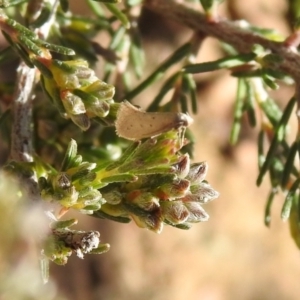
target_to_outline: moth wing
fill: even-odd
[[[139,140],[145,138],[154,136],[168,131],[174,128],[185,127],[189,126],[191,122],[191,117],[185,114],[180,113],[164,112],[145,112],[135,107],[127,101],[121,103],[117,114],[116,127],[116,131],[119,136],[131,140]]]

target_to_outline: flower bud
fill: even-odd
[[[85,66],[78,66],[76,67],[76,71],[75,73],[79,79],[87,79],[93,76],[94,76],[94,71],[91,69]]]
[[[219,197],[219,193],[212,188],[207,182],[202,182],[201,184],[197,185],[192,185],[190,189],[192,195],[188,195],[185,197],[184,198],[185,201],[196,201],[201,203],[205,203],[213,200]]]
[[[206,221],[209,219],[209,216],[198,202],[184,202],[185,207],[187,208],[189,212],[189,216],[187,220],[189,222],[194,223]]]
[[[188,154],[187,153],[183,155],[179,158],[179,160],[177,164],[175,164],[176,171],[176,175],[177,174],[179,178],[185,178],[188,174],[190,170],[190,159]]]
[[[133,214],[131,216],[134,221],[136,224],[138,226],[142,228],[146,228],[157,233],[161,233],[161,232],[163,228],[163,224],[160,211],[158,209],[157,211],[150,213],[143,215],[145,216],[140,216]]]
[[[153,193],[143,191],[141,190],[135,190],[137,191],[133,191],[127,194],[126,198],[130,201],[135,204],[139,207],[146,211],[152,211],[158,208],[159,206],[159,199],[152,194]]]
[[[178,179],[176,180],[175,180],[171,183],[167,183],[160,186],[154,191],[154,193],[159,199],[164,200],[170,200],[178,198],[185,196],[188,191],[190,186],[190,182],[188,180],[184,179]]]
[[[107,203],[115,205],[120,203],[121,202],[123,197],[121,193],[118,191],[111,191],[107,193],[103,193],[103,197],[106,201]]]
[[[86,103],[86,107],[87,111],[91,116],[95,115],[99,117],[106,117],[109,113],[110,108],[109,104],[104,101],[98,99],[92,103]]]
[[[75,115],[80,114],[84,114],[86,111],[84,104],[80,97],[77,96],[68,91],[64,91],[66,92],[61,93],[61,96],[62,102],[66,110],[69,114]]]
[[[90,170],[90,172],[85,175],[87,176],[82,176],[79,180],[79,184],[82,186],[86,186],[90,184],[95,180],[97,176],[95,172],[91,172]]]
[[[107,214],[114,217],[127,216],[128,216],[128,212],[126,211],[122,205],[116,204],[118,205],[114,205],[107,203],[105,203],[105,204],[101,206],[101,211],[102,211]]]
[[[102,197],[101,193],[97,190],[93,189],[87,194],[83,197],[78,198],[78,202],[84,203],[83,204],[84,206],[88,205],[92,205],[101,201],[101,203],[105,203],[105,201]]]
[[[207,173],[208,169],[208,165],[206,162],[202,162],[200,163],[195,163],[190,166],[190,169],[188,174],[186,177],[186,179],[190,181],[192,185],[199,183],[203,181]]]
[[[115,93],[115,87],[111,85],[107,84],[106,83],[103,87],[96,92],[95,93],[96,96],[100,98],[100,99],[104,101],[107,100],[112,99]]]
[[[65,190],[71,187],[71,180],[68,174],[62,172],[52,177],[51,178],[52,185],[54,190]]]
[[[96,167],[96,163],[93,163],[83,162],[77,167],[75,167],[67,170],[67,174],[72,178],[72,182],[73,181],[80,179],[84,177],[88,174]]]
[[[178,224],[183,223],[187,220],[189,216],[189,212],[185,205],[180,201],[165,201],[161,203],[161,206],[162,216],[166,219],[172,224]]]
[[[84,112],[83,114],[71,115],[70,116],[70,117],[74,123],[84,131],[87,130],[90,126],[90,121],[88,117]]]

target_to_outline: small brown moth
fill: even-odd
[[[182,113],[164,112],[147,112],[140,110],[142,109],[137,108],[127,101],[125,101],[120,104],[115,124],[116,126],[116,131],[119,136],[131,140],[139,140],[145,138],[152,137],[168,131],[172,129],[177,129],[181,127],[188,127],[194,120],[187,114]]]

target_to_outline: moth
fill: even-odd
[[[120,105],[115,123],[117,135],[123,138],[131,140],[139,140],[145,138],[152,137],[166,132],[172,129],[178,129],[182,127],[186,127],[190,126],[193,120],[188,114],[181,113],[167,112],[146,112],[134,106],[128,101],[123,101]]]

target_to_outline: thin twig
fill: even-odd
[[[32,92],[35,85],[36,68],[30,68],[23,62],[21,62],[17,74],[16,86],[13,98],[13,120],[12,133],[11,150],[10,155],[11,159],[20,162],[30,162],[34,159],[32,157],[34,152],[32,138],[32,104],[33,97]],[[54,20],[54,15],[59,3],[59,0],[52,0],[52,11],[51,18],[38,30],[37,34],[42,38],[46,38],[48,35]]]
[[[250,31],[251,30],[243,27],[243,23],[233,22],[226,20],[219,20],[214,22],[208,21],[205,15],[173,0],[145,0],[144,3],[145,7],[155,12],[189,27],[194,30],[202,32],[209,36],[215,37],[219,40],[229,44],[234,47],[240,52],[245,53],[250,52],[253,46],[258,44],[262,46],[266,49],[282,58],[282,62],[274,62],[270,67],[283,72],[289,75],[295,79],[300,79],[300,55],[294,51],[294,49],[284,42],[279,42],[270,40]]]
[[[16,86],[13,98],[13,122],[11,136],[11,143],[10,158],[18,162],[32,162],[34,153],[33,142],[33,126],[32,119],[33,97],[33,90],[35,86],[35,78],[37,70],[29,67],[23,62],[21,62],[17,72]],[[37,32],[40,38],[46,38],[48,35],[52,25],[55,20],[54,16],[58,6],[59,2],[58,0],[51,0],[52,10],[51,18],[42,26],[41,26]],[[24,179],[26,184],[29,196],[34,199],[40,198],[35,174],[32,177]],[[5,22],[1,25],[5,26]]]
[[[28,67],[25,63],[21,63],[18,69],[18,73],[16,82],[16,88],[14,93],[13,118],[12,134],[11,147],[10,155],[11,159],[20,162],[31,162],[33,153],[32,134],[32,91],[34,84],[36,70]]]

